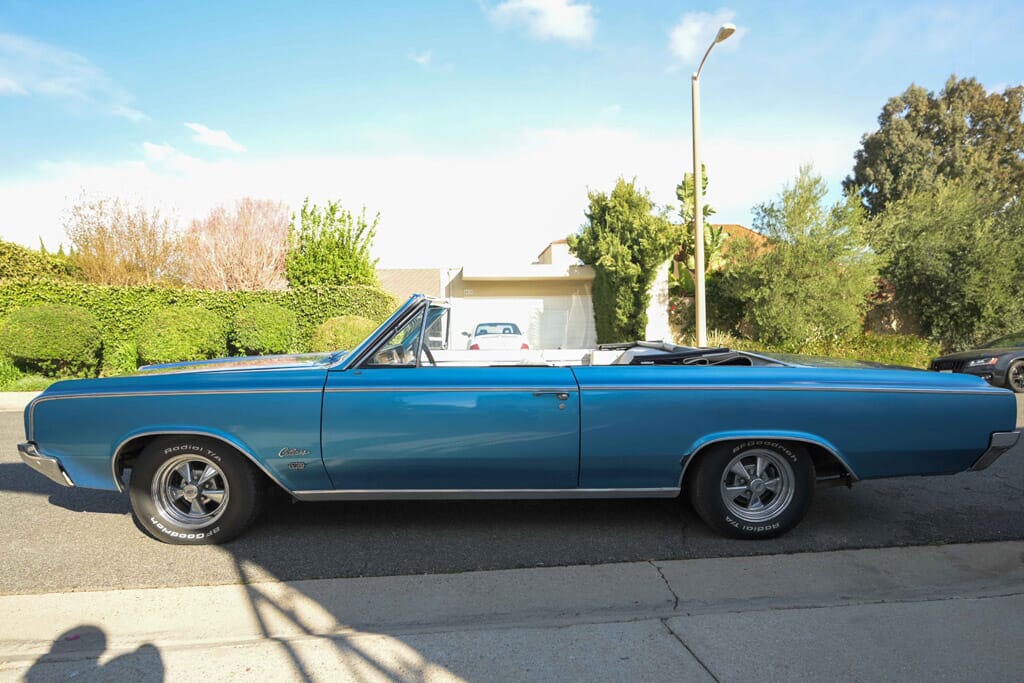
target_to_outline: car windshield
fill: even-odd
[[[520,330],[515,323],[503,322],[494,322],[490,323],[482,323],[477,325],[474,334],[477,336],[491,334],[513,334],[517,335],[521,334]]]
[[[1024,346],[1024,332],[1023,332],[996,339],[981,346],[980,348],[1002,348]]]

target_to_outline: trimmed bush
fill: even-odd
[[[139,365],[139,355],[137,341],[133,339],[126,339],[104,345],[102,363],[102,375],[107,376],[121,375],[135,373]]]
[[[311,351],[327,351],[350,350],[368,337],[376,328],[378,324],[371,320],[358,316],[342,316],[328,319],[318,327],[312,336]]]
[[[115,351],[128,341],[135,342],[137,331],[156,310],[171,306],[179,307],[197,306],[216,313],[226,323],[232,320],[239,309],[254,303],[273,303],[292,311],[297,315],[298,333],[294,349],[308,350],[311,337],[316,327],[333,316],[355,315],[382,322],[395,308],[397,303],[391,295],[375,287],[360,286],[310,287],[279,291],[212,291],[150,286],[130,287],[117,287],[40,278],[0,280],[0,319],[23,307],[54,303],[76,305],[87,309],[96,317],[102,330],[104,354],[101,370],[105,376],[129,371],[128,363],[105,357],[108,351]]]
[[[21,378],[23,374],[10,360],[4,357],[0,357],[0,385],[6,392],[6,387],[12,384]]]
[[[157,311],[149,317],[139,330],[136,337],[139,356],[145,364],[154,364],[208,359],[227,355],[226,340],[226,327],[221,317],[215,313],[199,307],[169,307]]]
[[[294,348],[298,329],[297,315],[277,304],[257,302],[244,306],[234,316],[230,341],[234,348],[245,355],[259,355],[287,353]]]
[[[0,278],[49,278],[72,279],[80,277],[80,269],[73,265],[67,257],[62,254],[49,254],[6,241],[0,241]]]
[[[101,344],[101,332],[96,319],[88,310],[73,306],[48,304],[23,308],[12,313],[0,328],[0,348],[21,371],[36,372],[55,377],[94,376],[98,367]]]

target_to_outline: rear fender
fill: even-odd
[[[721,432],[705,435],[693,443],[681,460],[680,487],[689,466],[700,457],[701,452],[713,444],[731,441],[770,440],[790,441],[810,444],[821,448],[833,458],[846,472],[849,476],[851,481],[857,481],[858,477],[836,446],[827,440],[817,435],[801,432],[778,430],[759,430],[755,431],[735,431]]]

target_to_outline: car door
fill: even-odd
[[[580,408],[578,386],[570,368],[539,366],[469,367],[433,367],[415,334],[426,327],[427,306],[419,315],[390,333],[359,366],[329,371],[324,394],[322,420],[322,449],[325,465],[335,489],[363,491],[481,491],[499,496],[503,491],[576,489],[578,485]]]

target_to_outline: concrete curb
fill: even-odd
[[[0,596],[0,661],[26,663],[46,653],[55,642],[85,625],[102,625],[106,649],[126,653],[148,642],[170,650],[203,646],[232,647],[260,641],[314,637],[349,638],[363,633],[414,634],[524,628],[542,628],[806,608],[1024,595],[1024,540],[999,543],[846,551],[738,558],[707,559],[495,571],[445,575],[406,576],[52,594]],[[75,660],[76,647],[63,642],[66,660]]]

